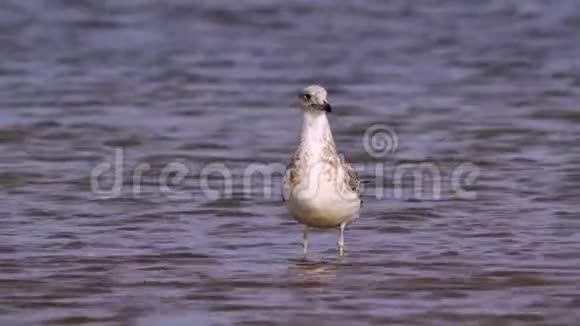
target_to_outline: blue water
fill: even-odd
[[[580,167],[580,41],[580,5],[575,1],[359,1],[348,4],[319,0],[274,5],[267,1],[173,1],[135,0],[95,1],[50,0],[28,1],[4,0],[0,8],[0,325],[277,325],[281,324],[520,325],[571,325],[580,319]],[[315,82],[328,88],[334,111],[330,118],[339,151],[356,166],[367,187],[360,219],[346,229],[346,257],[336,258],[336,231],[313,233],[308,260],[302,260],[301,227],[290,218],[279,197],[279,177],[273,176],[272,186],[258,179],[244,185],[243,174],[252,163],[286,165],[295,146],[301,116],[295,106],[297,90]],[[395,172],[403,163],[435,166],[442,175],[441,197],[435,200],[431,192],[416,197],[411,179],[404,177],[400,196],[396,195]],[[98,196],[91,188],[91,170],[103,163],[114,163],[116,148],[123,148],[122,190],[109,196]],[[376,124],[386,125],[396,133],[398,148],[385,156],[373,157],[363,148],[364,131]],[[451,174],[464,162],[478,170],[476,179],[458,181],[474,198],[457,197]],[[162,188],[164,169],[171,163],[188,168],[185,178]],[[205,189],[199,177],[210,164],[224,165],[231,174],[231,189],[219,173],[209,174]],[[135,192],[134,172],[140,164],[149,164]],[[101,181],[103,189],[112,189],[115,172],[111,169]]]

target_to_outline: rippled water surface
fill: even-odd
[[[447,325],[572,325],[580,319],[580,9],[579,1],[350,1],[313,0],[274,5],[267,1],[112,0],[108,1],[45,0],[31,1],[2,0],[0,8],[0,325],[272,325],[402,324]],[[302,260],[301,227],[290,218],[280,198],[278,176],[268,195],[259,179],[243,187],[244,170],[252,163],[286,164],[297,141],[300,115],[294,104],[297,90],[314,82],[328,87],[335,112],[330,117],[339,150],[357,166],[367,187],[361,218],[346,229],[346,257],[336,258],[336,231],[313,233],[309,259]],[[443,170],[441,198],[414,196],[412,185],[396,196],[392,172],[402,164],[429,163]],[[116,148],[123,148],[122,193],[108,197],[91,192],[90,174],[94,167],[114,162]],[[387,157],[372,157],[363,147],[364,130],[376,123],[386,124],[398,134],[398,148]],[[448,174],[464,162],[480,170],[475,182],[460,181],[478,196],[473,200],[456,197]],[[165,189],[159,185],[166,167],[171,163],[188,165],[187,177]],[[232,175],[231,185],[217,173],[209,173],[206,186],[223,194],[204,191],[199,176],[207,164],[225,164]],[[136,194],[132,189],[134,170],[147,163]],[[114,172],[109,171],[99,185],[112,189]]]

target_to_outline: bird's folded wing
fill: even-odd
[[[362,196],[364,188],[356,172],[352,166],[342,158],[341,157],[342,163],[342,165],[345,170],[344,181],[348,186],[351,190],[357,194],[359,198]]]
[[[296,164],[299,158],[296,152],[287,165],[284,175],[283,180],[283,184],[282,201],[286,201],[287,199],[286,197],[292,186],[298,182],[298,175],[296,169],[297,169]]]

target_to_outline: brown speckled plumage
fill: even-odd
[[[354,168],[345,160],[343,156],[337,154],[335,144],[329,131],[325,136],[321,154],[319,160],[323,165],[326,179],[332,182],[336,182],[337,177],[341,174],[343,175],[342,182],[343,182],[342,189],[349,189],[356,194],[360,198],[363,192],[363,187]],[[287,166],[286,175],[284,182],[289,183],[290,189],[295,187],[301,182],[301,174],[304,174],[309,164],[312,164],[316,162],[309,162],[309,154],[304,149],[302,138],[298,147]],[[338,169],[342,169],[343,173],[339,173]]]

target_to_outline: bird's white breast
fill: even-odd
[[[328,178],[326,174],[325,166],[312,168],[311,173],[315,180],[300,175],[301,182],[292,188],[289,198],[286,203],[291,213],[296,219],[305,224],[315,227],[334,227],[354,217],[360,208],[360,201],[357,196],[346,191],[342,191],[337,183]]]

